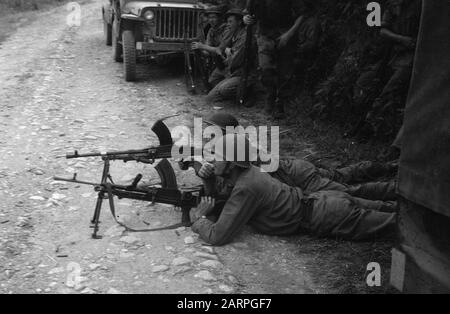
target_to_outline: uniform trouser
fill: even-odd
[[[274,101],[276,97],[285,98],[287,94],[287,88],[284,88],[289,82],[293,74],[294,68],[294,62],[295,50],[293,45],[295,41],[291,41],[284,49],[278,49],[278,38],[284,32],[281,30],[273,30],[268,31],[260,28],[257,33],[258,57],[259,66],[261,71],[261,82],[265,89],[269,100]]]
[[[325,176],[311,163],[301,159],[297,160],[285,160],[280,162],[280,170],[274,176],[283,182],[289,185],[299,187],[307,194],[323,191],[337,191],[344,192],[364,200],[374,209],[386,211],[392,211],[396,210],[396,204],[390,203],[386,203],[386,201],[393,201],[397,199],[396,190],[396,186],[394,182],[374,182],[355,185],[349,185],[334,181]],[[354,170],[356,172],[362,168],[358,166],[350,166],[346,171]]]
[[[355,197],[359,197],[370,200],[381,201],[393,201],[397,200],[396,184],[393,180],[389,182],[372,182],[356,185],[349,185],[345,192]]]
[[[314,199],[310,215],[306,220],[304,226],[304,231],[319,236],[324,236],[333,237],[350,240],[368,240],[380,236],[386,236],[392,234],[396,227],[396,213],[381,212],[374,208],[368,203],[363,202],[343,192],[331,191],[324,191],[311,194],[309,198]]]
[[[208,93],[207,98],[209,101],[214,102],[223,100],[227,100],[236,99],[237,91],[241,78],[240,76],[234,76],[232,77],[228,77],[222,80]]]
[[[222,70],[216,67],[210,75],[209,79],[208,81],[211,87],[213,88],[219,84],[219,83],[225,79],[227,75],[226,70]]]
[[[324,177],[328,178],[334,181],[347,184],[354,183],[370,182],[379,179],[379,178],[391,175],[393,170],[392,168],[383,163],[367,161],[363,161],[346,167],[333,170],[330,170],[322,168],[318,168],[319,173]]]

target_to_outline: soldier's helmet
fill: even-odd
[[[250,143],[246,134],[230,133],[217,140],[214,145],[214,156],[216,161],[226,161],[231,163],[239,167],[247,169],[251,167],[252,163],[257,161],[258,157],[257,148]]]
[[[233,115],[225,113],[215,113],[204,120],[205,124],[209,125],[210,126],[217,126],[221,128],[221,129],[225,131],[227,127],[232,127],[236,128],[240,125],[238,121]]]
[[[213,6],[209,7],[209,8],[205,10],[205,14],[207,15],[212,14],[216,14],[220,16],[224,15],[223,14],[223,9],[219,6]]]
[[[243,10],[242,10],[238,8],[233,8],[229,10],[225,13],[225,18],[229,18],[228,17],[233,15],[238,17],[242,18],[244,17],[244,13]]]

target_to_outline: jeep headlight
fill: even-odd
[[[155,15],[153,11],[152,10],[148,10],[144,12],[143,17],[148,21],[150,21],[154,19]]]

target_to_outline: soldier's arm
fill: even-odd
[[[258,207],[258,198],[251,193],[248,189],[234,189],[230,197],[226,203],[216,223],[203,218],[196,221],[192,226],[192,230],[200,235],[203,240],[209,244],[218,246],[227,244],[241,231],[255,213]]]
[[[213,54],[222,55],[222,52],[220,48],[218,47],[212,47],[208,45],[201,43],[194,42],[192,48],[194,49],[198,49],[209,52],[209,53]]]

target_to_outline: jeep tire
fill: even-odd
[[[116,19],[114,18],[112,29],[112,39],[113,53],[113,57],[114,61],[118,62],[122,62],[124,60],[122,59],[123,49],[122,44],[119,43],[120,30],[118,28],[118,23]]]
[[[137,61],[136,52],[136,42],[134,32],[133,30],[125,29],[122,34],[123,51],[124,69],[125,80],[128,82],[136,81],[136,65]]]

